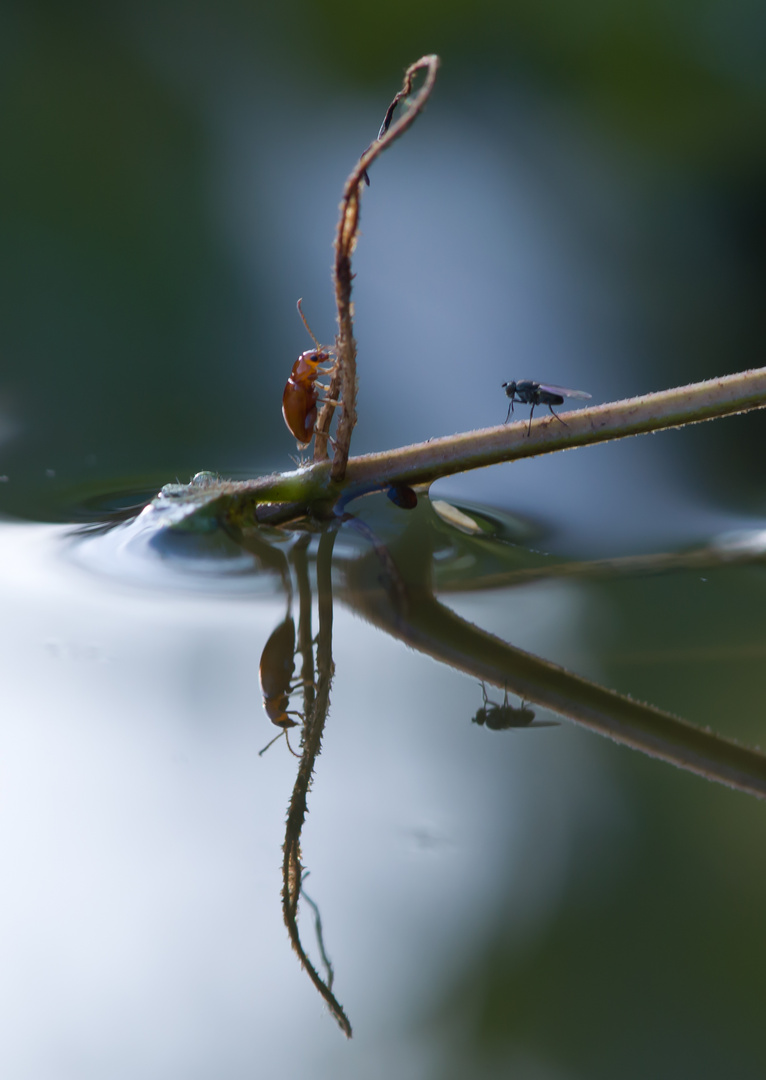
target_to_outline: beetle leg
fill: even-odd
[[[286,729],[284,733],[285,735],[285,740],[289,750],[291,754],[295,757],[300,759],[301,755],[294,751],[290,744],[288,734]]]
[[[289,695],[290,695],[300,688],[307,686],[311,686],[315,689],[317,688],[317,684],[313,680],[307,679],[300,679],[290,684],[289,691]]]

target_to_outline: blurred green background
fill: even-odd
[[[766,12],[755,0],[730,2],[418,3],[77,3],[5,2],[0,9],[0,140],[0,412],[1,507],[17,515],[61,516],[62,490],[160,482],[206,467],[243,475],[266,465],[283,465],[293,448],[281,425],[280,392],[293,357],[308,345],[293,308],[299,294],[318,335],[326,341],[334,330],[328,268],[338,195],[354,157],[371,139],[405,66],[424,52],[440,52],[444,64],[434,101],[413,135],[383,160],[366,198],[356,284],[362,392],[358,450],[499,421],[497,375],[535,377],[589,389],[597,400],[759,365],[763,360],[766,140]],[[764,422],[756,416],[687,439],[688,482],[762,503],[758,453]],[[479,410],[466,402],[484,357],[489,369]],[[533,285],[542,223],[550,250],[538,271],[549,296]],[[401,401],[411,402],[419,420],[408,424]],[[463,249],[462,278],[447,274]],[[538,359],[534,345],[553,334]],[[442,243],[441,261],[428,253]]]
[[[442,55],[435,97],[413,131],[376,165],[364,198],[355,290],[361,383],[355,450],[375,449],[503,420],[502,380],[528,376],[587,390],[599,401],[762,365],[766,305],[766,6],[753,0],[605,2],[246,3],[239,0],[60,4],[4,0],[0,22],[0,513],[42,520],[75,520],[121,491],[146,492],[206,468],[237,476],[288,466],[295,449],[279,414],[282,389],[294,357],[309,345],[294,309],[298,296],[320,340],[332,338],[331,245],[342,181],[378,127],[406,65],[428,51]],[[488,852],[496,884],[485,923],[466,925],[466,953],[429,952],[432,994],[421,1010],[367,1033],[350,1050],[368,1071],[391,1036],[417,1044],[400,1076],[560,1078],[763,1076],[763,806],[564,727],[557,753],[533,743],[515,776],[521,795],[502,777],[465,787],[463,796],[493,802],[497,825],[506,810],[524,857]],[[482,599],[480,616],[514,643],[729,734],[758,741],[762,703],[761,568],[697,574],[496,595]],[[465,491],[551,526],[551,547],[656,548],[670,535],[699,537],[741,521],[761,523],[766,501],[761,465],[766,418],[755,415],[468,477]],[[377,670],[378,640],[336,699],[337,754],[321,763],[349,795],[315,860],[341,849],[359,770],[378,750],[375,731],[360,735],[359,706],[378,677],[381,731],[392,713],[401,724],[391,761],[406,760],[411,738],[424,740],[412,756],[429,779],[451,758],[458,776],[469,756],[479,689],[425,661],[415,676],[391,645],[391,669]],[[156,679],[173,698],[164,664],[181,631],[159,634],[153,609],[127,634],[163,659]],[[342,919],[333,943],[349,969],[359,939],[384,954],[371,903],[346,938]],[[208,685],[195,730],[203,732],[219,696],[203,644],[177,654]],[[115,666],[90,704],[95,713],[147,679],[144,669]],[[241,693],[227,715],[250,720],[259,647],[246,642]],[[333,1041],[315,1075],[343,1076],[346,1049]],[[249,1012],[237,1032],[250,1076]],[[379,855],[372,843],[363,877],[370,894]],[[497,756],[499,773],[515,761],[513,738]],[[347,769],[343,747],[356,735],[364,745]],[[18,702],[49,674],[21,678]],[[271,1048],[295,1035],[290,1017]],[[518,824],[511,800],[535,812]],[[337,897],[356,898],[337,876]],[[346,657],[360,630],[347,627]],[[247,834],[235,856],[247,866]]]

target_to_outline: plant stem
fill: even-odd
[[[532,421],[531,432],[527,435],[528,420],[436,439],[394,450],[349,459],[346,479],[349,486],[430,483],[439,478],[470,469],[695,423],[766,407],[766,367],[698,383],[567,413],[564,424],[549,415]]]
[[[393,450],[349,458],[343,482],[333,480],[329,462],[323,461],[290,473],[275,474],[241,482],[217,481],[196,489],[194,485],[169,485],[152,504],[155,510],[162,511],[168,525],[179,525],[198,516],[228,521],[238,526],[262,523],[282,524],[306,515],[327,518],[355,497],[395,485],[429,484],[438,479],[472,469],[685,425],[766,407],[766,367],[565,414],[564,423],[548,415],[533,421],[528,435],[528,420],[439,438]]]
[[[349,452],[351,435],[356,422],[357,376],[356,371],[356,344],[353,334],[353,306],[351,302],[352,279],[351,260],[358,239],[361,191],[364,183],[368,183],[367,170],[378,156],[408,129],[423,109],[433,89],[440,60],[433,54],[420,58],[407,69],[402,87],[389,106],[377,138],[363,154],[346,181],[340,206],[340,213],[335,242],[334,280],[338,330],[335,343],[337,369],[331,380],[327,403],[322,408],[315,429],[314,462],[326,461],[329,430],[336,401],[340,393],[342,400],[340,417],[336,433],[332,472],[332,480],[343,481]],[[393,113],[397,105],[411,93],[415,75],[422,70],[427,70],[426,80],[406,111],[395,123],[391,124]]]

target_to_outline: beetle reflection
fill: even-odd
[[[259,677],[263,699],[263,707],[270,721],[282,730],[258,752],[260,757],[275,742],[284,735],[289,750],[297,757],[289,742],[288,729],[297,726],[299,721],[292,719],[293,715],[303,721],[303,713],[297,710],[288,709],[289,699],[292,693],[301,686],[303,682],[293,685],[293,679],[295,664],[295,627],[293,617],[289,614],[271,634],[262,652],[259,667]]]

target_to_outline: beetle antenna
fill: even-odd
[[[297,310],[309,335],[315,343],[318,352],[322,352],[322,347],[312,331],[302,310],[301,303],[302,305],[302,297],[297,302]]]
[[[258,756],[262,756],[276,741],[284,735],[286,736],[286,729],[283,729],[280,733],[275,736],[271,741],[258,752]]]
[[[282,728],[284,729],[278,734],[257,753],[259,757],[263,755],[276,741],[284,736],[288,748],[293,756],[300,758],[300,755],[295,752],[290,744],[286,728]]]

